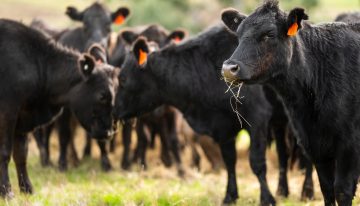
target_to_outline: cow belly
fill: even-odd
[[[18,119],[17,124],[16,131],[22,133],[30,132],[31,131],[35,128],[40,126],[51,122],[62,112],[62,108],[60,107],[45,107],[47,106],[39,108],[30,110],[26,109],[21,111]]]

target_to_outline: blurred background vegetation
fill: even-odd
[[[159,23],[169,29],[173,29],[181,27],[186,29],[192,34],[196,33],[220,20],[220,14],[222,9],[228,7],[235,7],[244,13],[248,14],[264,0],[102,0],[113,12],[118,6],[128,6],[133,13],[124,26],[133,26],[151,23]],[[72,5],[80,9],[84,8],[91,4],[95,0],[58,0],[54,1],[44,0],[0,0],[0,17],[10,18],[23,21],[28,24],[34,17],[43,19],[54,27],[63,28],[76,24],[64,15],[65,10],[67,6]],[[281,8],[287,11],[296,6],[300,6],[305,8],[310,16],[310,21],[317,22],[330,21],[334,19],[336,15],[342,12],[354,11],[360,9],[360,0],[280,0],[280,4]],[[118,30],[123,27],[114,27],[114,30]]]

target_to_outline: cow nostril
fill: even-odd
[[[239,71],[239,66],[237,65],[235,65],[229,70],[233,73],[237,73],[238,69]]]

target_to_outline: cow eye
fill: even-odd
[[[108,102],[108,95],[105,93],[101,93],[99,99],[100,104],[107,104]]]
[[[265,33],[262,37],[262,40],[265,41],[270,40],[268,39],[273,39],[275,36],[273,32],[269,32]]]

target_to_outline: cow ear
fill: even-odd
[[[94,44],[88,49],[88,53],[95,59],[96,63],[107,63],[107,57],[106,52],[104,48],[98,44]]]
[[[223,10],[221,17],[223,22],[231,31],[236,32],[237,29],[240,24],[246,17],[246,15],[244,15],[239,12],[235,9],[234,9],[231,8]]]
[[[120,8],[116,11],[111,14],[112,21],[114,24],[121,25],[123,23],[130,13],[130,10],[129,9],[125,7],[122,7]]]
[[[93,57],[91,55],[87,54],[83,54],[79,60],[79,65],[81,73],[87,78],[91,75],[95,67],[95,61]]]
[[[180,30],[175,30],[169,34],[168,38],[169,40],[173,40],[175,43],[179,43],[186,37],[187,33],[185,30],[182,30],[178,29]]]
[[[129,30],[124,30],[126,31],[122,31],[120,35],[121,35],[121,36],[127,43],[131,45],[139,36],[139,35],[134,32]]]
[[[75,7],[69,6],[68,8],[67,6],[66,14],[73,20],[78,21],[82,21],[83,19],[83,12],[79,12]]]
[[[303,8],[293,8],[295,9],[291,10],[287,18],[287,36],[294,36],[296,35],[298,30],[302,28],[301,24],[302,20],[306,20],[308,19],[308,15],[306,14],[305,13]]]
[[[143,37],[139,37],[134,44],[133,49],[133,51],[139,65],[143,67],[144,67],[147,61],[148,56],[149,52],[149,48],[147,44],[146,39]]]

